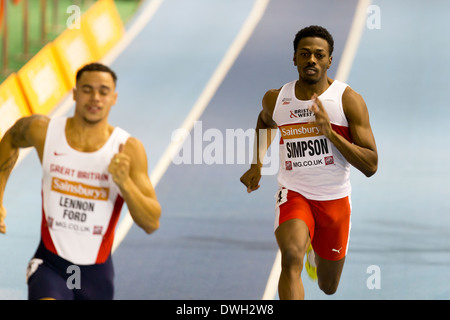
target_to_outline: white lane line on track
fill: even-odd
[[[251,11],[238,34],[209,80],[186,118],[180,128],[189,131],[193,128],[194,122],[198,120],[221,84],[258,24],[262,17],[267,7],[270,0],[256,0]],[[170,143],[159,160],[155,168],[152,172],[150,178],[154,187],[155,187],[168,168],[171,162],[173,157],[179,150],[184,143],[184,139],[179,139]],[[117,229],[113,245],[112,252],[114,252],[123,240],[133,224],[133,221],[128,211]]]
[[[371,0],[360,0],[356,9],[355,14],[350,31],[336,74],[335,79],[345,82],[346,81],[351,70],[352,65],[366,24],[367,10],[371,4]]]
[[[365,26],[367,10],[371,3],[371,0],[359,0],[349,34],[335,77],[338,80],[345,82],[348,77],[360,42]],[[277,294],[278,281],[281,271],[281,254],[278,249],[275,260],[268,279],[265,290],[262,297],[262,300],[273,300]]]
[[[154,16],[164,1],[165,0],[152,0],[139,16],[130,28],[126,32],[126,33],[119,42],[102,60],[106,64],[111,64],[128,46],[151,20]]]

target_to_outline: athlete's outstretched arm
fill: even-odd
[[[250,169],[241,176],[240,180],[247,188],[247,192],[249,193],[256,190],[260,187],[259,182],[261,178],[261,169],[263,165],[263,160],[276,134],[270,129],[276,129],[277,126],[272,117],[273,112],[279,92],[279,90],[269,90],[265,95],[262,102],[262,110],[258,116],[255,132],[254,149],[256,151]]]
[[[114,155],[109,166],[109,171],[112,175],[114,181],[120,189],[123,197],[128,207],[131,216],[137,225],[141,227],[145,232],[150,234],[159,228],[159,220],[161,213],[161,208],[148,175],[148,168],[146,152],[142,144],[137,138],[130,137],[125,145],[120,147],[117,154]]]
[[[370,124],[367,107],[362,97],[350,88],[348,87],[344,93],[342,99],[344,112],[349,124],[349,129],[353,143],[348,141],[332,129],[329,118],[322,104],[315,94],[311,99],[316,99],[316,103],[310,109],[315,113],[317,125],[324,134],[338,149],[350,164],[359,170],[368,177],[372,176],[377,171],[378,157],[375,139]]]
[[[11,131],[7,131],[3,138],[0,142],[0,233],[6,233],[6,226],[4,220],[6,217],[6,210],[3,205],[3,199],[5,187],[10,174],[15,165],[18,158],[19,152],[19,148],[15,147],[12,141],[12,136],[10,132]]]
[[[7,181],[18,159],[20,148],[35,147],[38,151],[39,156],[44,143],[46,128],[48,124],[48,118],[40,115],[33,115],[33,116],[21,118],[6,132],[0,143],[0,233],[6,233],[6,228],[4,220],[6,216],[6,210],[3,205],[3,199]]]

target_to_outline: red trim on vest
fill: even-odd
[[[124,201],[122,197],[119,194],[115,202],[114,207],[110,221],[106,232],[104,236],[101,244],[99,250],[96,261],[96,264],[100,263],[104,263],[108,258],[111,252],[112,247],[114,238],[115,230],[120,214]]]
[[[50,234],[49,229],[48,223],[45,212],[44,207],[43,191],[41,191],[42,203],[42,211],[41,232],[41,237],[44,244],[45,248],[56,255],[58,255],[57,251]]]
[[[337,132],[337,133],[343,137],[348,141],[352,143],[353,143],[350,132],[349,127],[332,124],[331,125],[333,130]]]

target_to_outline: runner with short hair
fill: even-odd
[[[328,77],[327,72],[331,65],[334,42],[332,36],[325,28],[318,26],[310,26],[298,31],[294,41],[294,54],[293,61],[298,70],[299,78],[277,89],[267,91],[262,102],[262,110],[257,119],[256,132],[257,160],[241,178],[241,182],[247,187],[247,192],[258,190],[261,177],[262,158],[275,136],[268,130],[268,136],[262,136],[262,129],[279,129],[281,134],[280,145],[280,169],[278,174],[279,190],[276,195],[275,235],[280,249],[282,269],[279,281],[279,299],[304,299],[304,290],[301,277],[304,256],[307,252],[307,271],[313,278],[317,276],[319,287],[327,294],[333,294],[337,289],[347,252],[350,228],[351,203],[350,166],[352,165],[368,177],[372,176],[377,170],[378,157],[375,140],[371,129],[367,107],[362,97],[346,84]],[[260,148],[260,142],[267,138],[267,143]]]
[[[35,147],[43,168],[41,242],[27,269],[28,299],[112,299],[114,292],[113,278],[114,274],[111,253],[115,229],[124,201],[127,205],[131,216],[136,224],[149,234],[158,229],[161,208],[148,175],[147,158],[145,150],[141,142],[122,129],[108,124],[108,115],[117,98],[116,86],[117,76],[109,67],[99,63],[92,63],[81,68],[76,75],[76,86],[73,90],[73,97],[76,102],[74,116],[51,118],[41,115],[20,118],[5,134],[0,143],[0,233],[6,233],[5,219],[7,211],[2,204],[6,183],[17,160],[20,148]],[[80,279],[72,279],[74,272],[78,272]]]

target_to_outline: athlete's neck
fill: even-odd
[[[106,143],[115,127],[109,125],[106,121],[102,121],[97,123],[88,123],[85,121],[81,121],[75,117],[67,119],[65,131],[66,139],[70,146],[76,150],[83,152],[94,152],[98,150]]]
[[[329,86],[333,83],[334,80],[330,78],[326,77],[321,80],[315,83],[309,83],[301,79],[298,80],[295,85],[295,94],[298,100],[310,100],[314,93],[315,93],[319,96],[320,95],[327,90]]]

